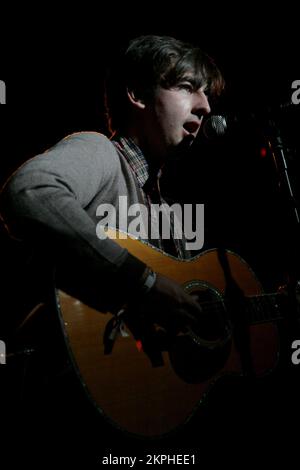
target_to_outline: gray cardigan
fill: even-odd
[[[65,290],[80,289],[82,298],[93,306],[103,310],[118,308],[135,290],[146,265],[110,239],[100,240],[96,234],[96,226],[99,221],[96,215],[97,206],[102,203],[109,203],[117,207],[119,195],[127,195],[129,204],[142,203],[144,196],[129,165],[108,138],[96,132],[81,132],[70,135],[42,154],[36,156],[21,166],[12,176],[3,188],[0,200],[1,214],[12,235],[27,242],[36,248],[40,256],[44,256],[48,261],[56,263],[59,282]]]

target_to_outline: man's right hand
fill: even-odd
[[[171,333],[176,333],[190,329],[195,329],[199,326],[198,322],[202,317],[202,310],[200,306],[190,295],[186,293],[180,285],[172,280],[160,274],[157,274],[156,280],[153,286],[149,292],[138,297],[134,302],[130,304],[130,309],[132,313],[144,318],[152,323],[156,323]]]

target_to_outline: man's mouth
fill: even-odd
[[[192,120],[184,123],[183,128],[185,132],[186,135],[190,135],[194,137],[196,137],[196,136],[201,124],[201,121],[197,120]]]

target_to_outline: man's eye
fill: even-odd
[[[186,90],[190,92],[193,92],[193,87],[191,83],[187,82],[183,82],[178,85],[178,86],[181,90],[182,89]]]

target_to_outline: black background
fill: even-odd
[[[0,107],[1,183],[22,162],[48,148],[69,133],[81,130],[106,131],[103,116],[103,77],[106,64],[129,38],[148,33],[172,35],[198,44],[214,58],[223,72],[227,85],[225,95],[216,110],[248,114],[255,111],[257,118],[250,123],[245,119],[223,140],[209,143],[200,136],[191,153],[167,170],[163,182],[166,193],[183,202],[205,202],[205,248],[222,244],[244,256],[267,290],[274,290],[285,278],[289,258],[294,258],[293,242],[297,241],[291,212],[286,208],[278,188],[277,175],[270,151],[263,159],[260,154],[262,147],[266,148],[265,127],[261,125],[266,107],[274,109],[291,99],[293,81],[300,79],[298,25],[294,7],[257,6],[224,7],[214,6],[207,12],[200,5],[190,4],[171,5],[162,12],[162,6],[154,3],[141,3],[137,5],[93,6],[86,4],[71,7],[62,13],[60,6],[42,6],[31,11],[26,7],[18,7],[14,13],[5,14],[2,21],[6,24],[1,33],[0,79],[5,81],[7,90],[7,104]],[[261,451],[267,456],[269,447],[273,456],[282,451],[289,459],[295,446],[291,426],[299,420],[296,371],[294,366],[292,377],[268,379],[254,387],[226,383],[211,393],[210,406],[204,410],[202,420],[195,421],[181,434],[164,442],[155,442],[147,448],[154,452],[164,446],[178,454],[180,448],[196,448],[200,461],[209,447],[211,461],[222,446],[226,447],[225,457],[230,461],[241,447],[245,452],[242,462]],[[13,449],[10,458],[21,448],[31,462],[62,452],[66,458],[80,454],[84,459],[92,461],[110,452],[122,455],[121,436],[104,425],[87,418],[74,397],[74,390],[69,381],[58,385],[55,392],[40,395],[40,414],[27,434],[26,430],[31,417],[26,415],[24,420],[16,420],[8,437]],[[300,110],[295,106],[276,114],[277,124],[284,141],[290,176],[295,194],[299,194]],[[133,455],[144,447],[142,443],[122,438],[123,445],[130,445],[124,455]],[[7,274],[11,254],[2,243],[3,277]],[[84,439],[85,433],[92,428],[93,439]],[[7,306],[1,324],[10,311]],[[42,436],[38,445],[31,442]],[[3,293],[9,287],[4,283]],[[10,272],[9,280],[15,276]]]

